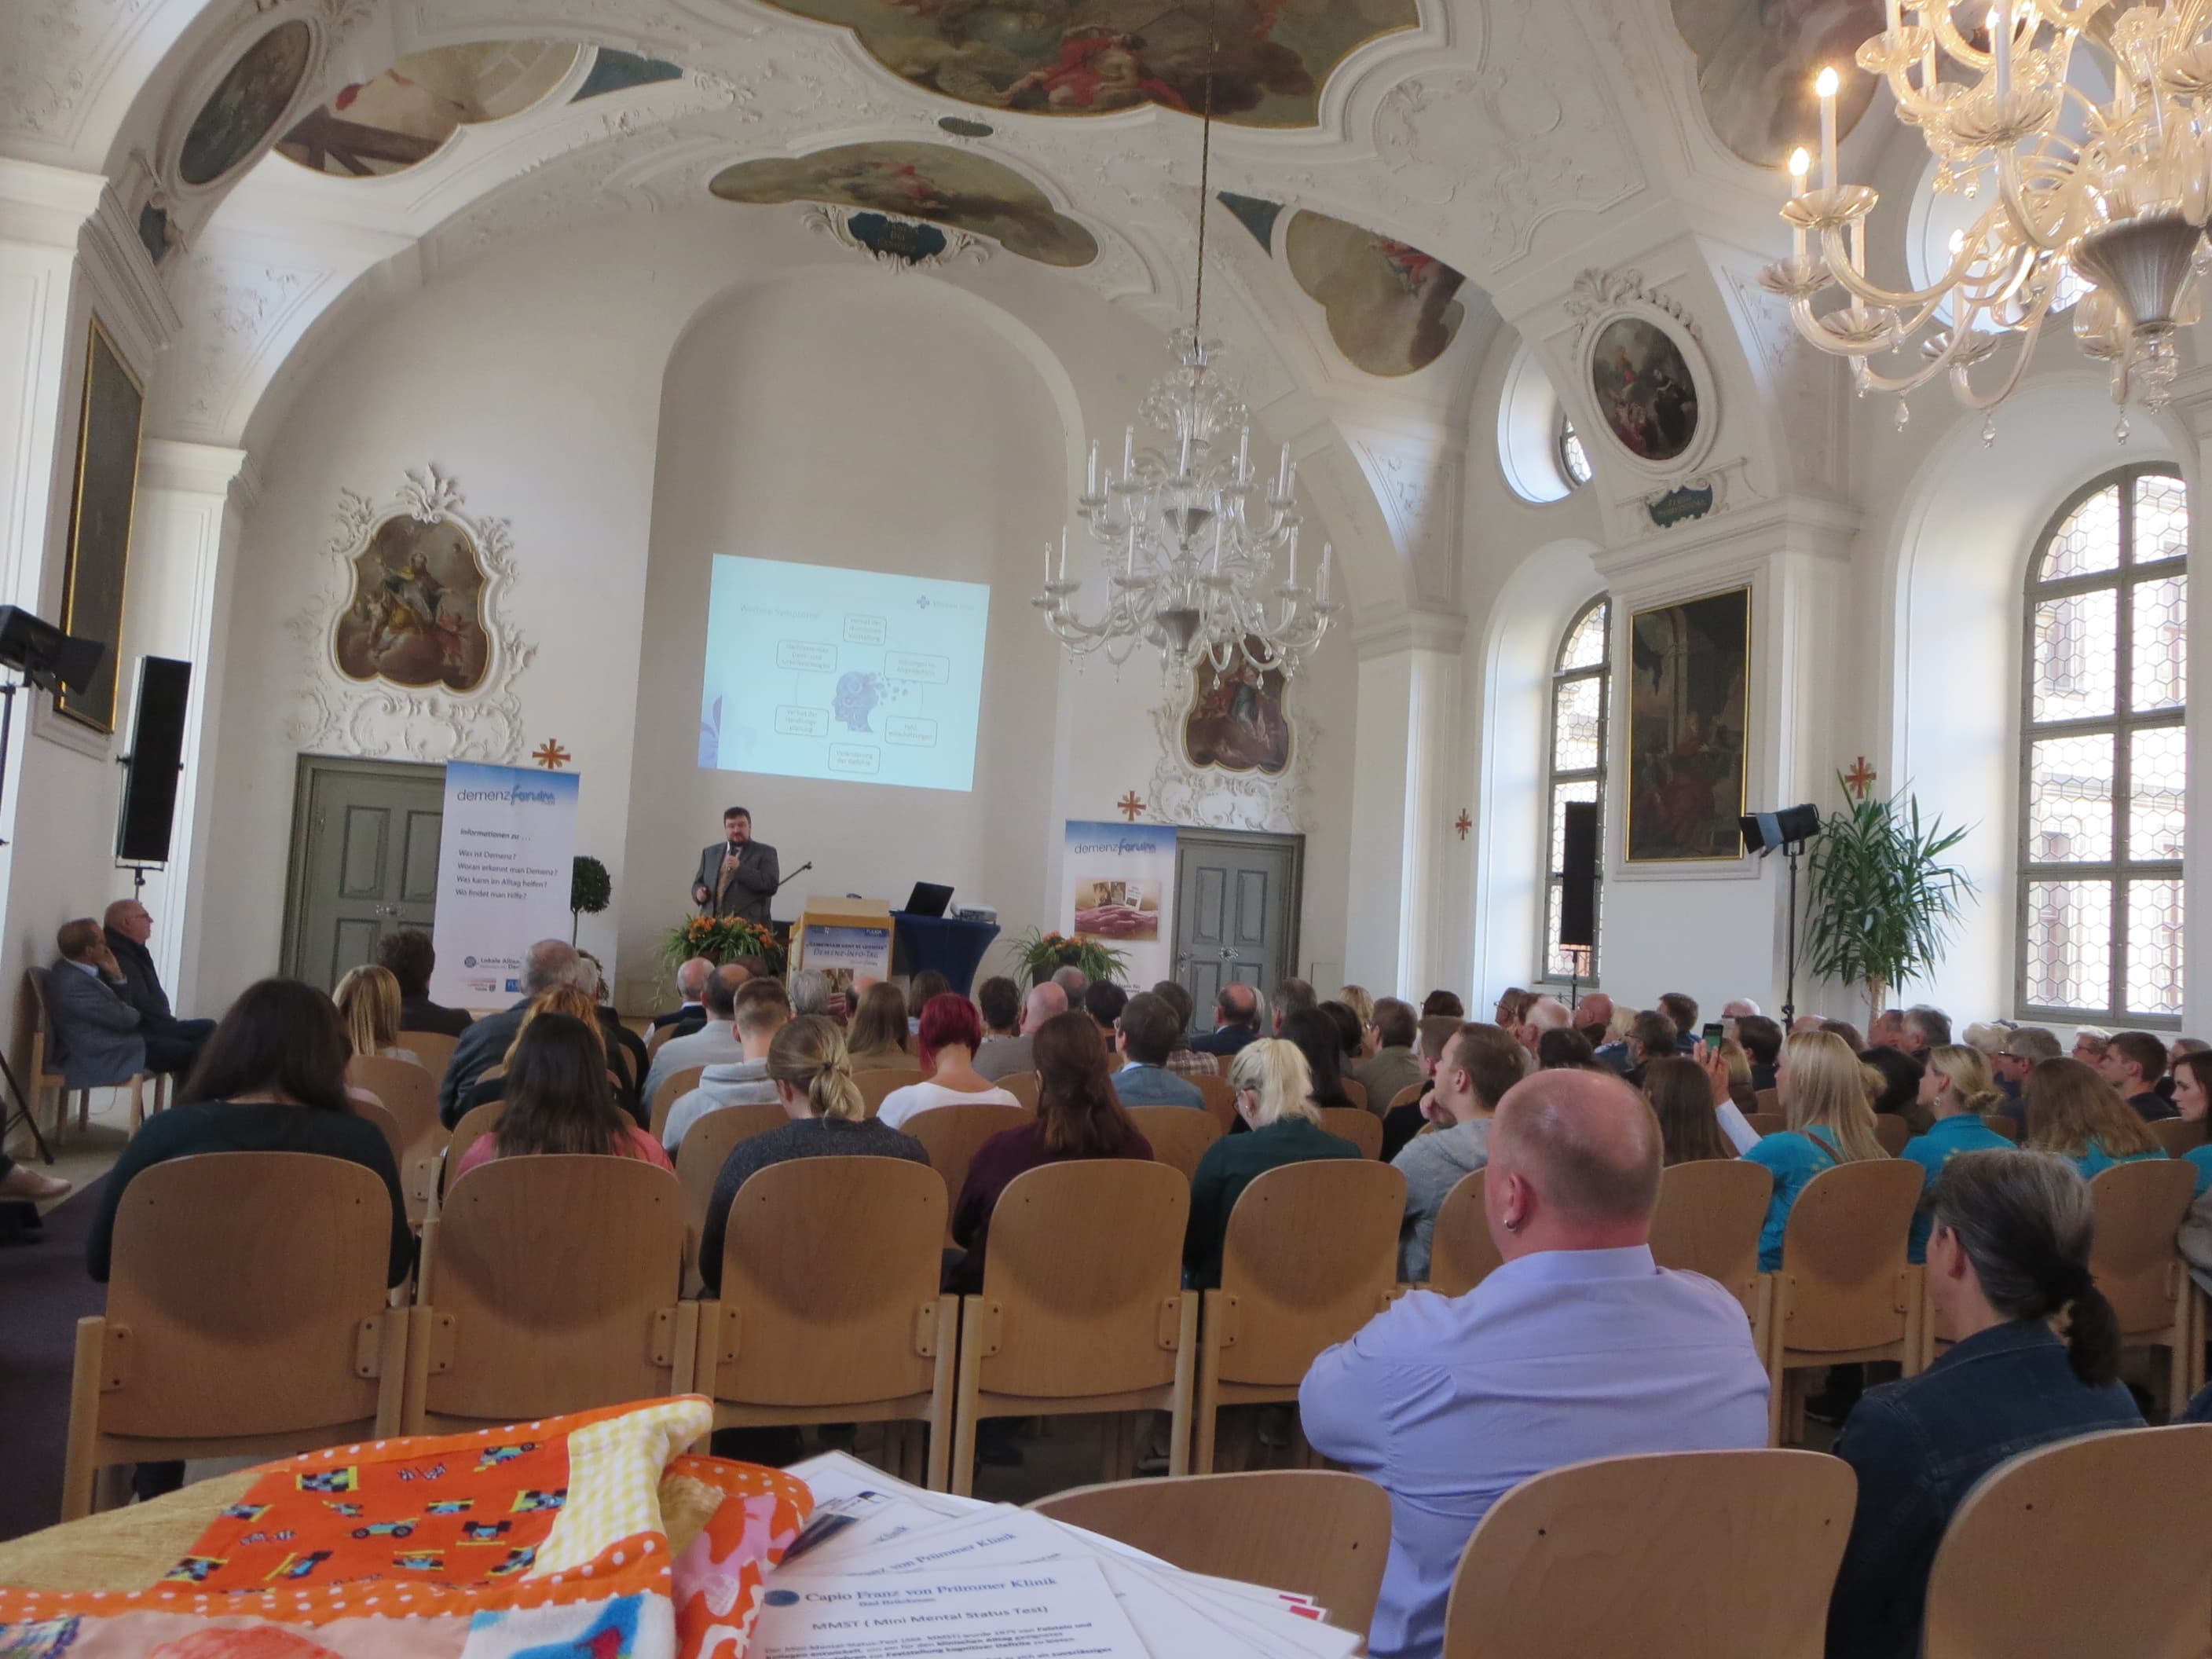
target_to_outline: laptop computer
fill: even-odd
[[[914,888],[902,913],[921,917],[941,918],[945,915],[954,890],[951,886],[918,882]]]

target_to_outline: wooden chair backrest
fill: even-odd
[[[1340,1079],[1342,1092],[1353,1106],[1364,1111],[1369,1110],[1370,1102],[1364,1084],[1352,1078],[1346,1077]]]
[[[478,1138],[495,1132],[505,1110],[504,1099],[484,1102],[464,1113],[459,1121],[450,1139],[447,1181],[449,1188],[460,1161],[465,1158]]]
[[[715,1182],[732,1149],[743,1141],[781,1126],[791,1120],[781,1103],[771,1103],[723,1107],[703,1115],[691,1124],[681,1142],[675,1163],[683,1196],[684,1220],[695,1242],[702,1231]],[[823,1240],[837,1235],[818,1235],[817,1247]]]
[[[1903,1339],[1906,1319],[1900,1291],[1906,1271],[1909,1229],[1923,1189],[1924,1170],[1914,1161],[1885,1158],[1838,1164],[1817,1175],[1799,1194],[1785,1224],[1782,1272],[1793,1280],[1784,1342],[1792,1350],[1821,1352],[1873,1347]]]
[[[1779,1115],[1783,1115],[1778,1098],[1778,1089],[1769,1088],[1754,1091],[1757,1111],[1760,1114]]]
[[[1296,1387],[1321,1351],[1351,1337],[1388,1303],[1396,1283],[1397,1243],[1405,1209],[1405,1179],[1395,1167],[1370,1160],[1330,1158],[1278,1167],[1256,1176],[1238,1196],[1224,1235],[1221,1292],[1235,1300],[1235,1330],[1218,1365],[1223,1382]]]
[[[1131,1116],[1152,1148],[1155,1159],[1180,1170],[1187,1180],[1194,1178],[1199,1161],[1206,1149],[1223,1134],[1212,1114],[1184,1106],[1161,1105],[1129,1108]]]
[[[432,1370],[422,1400],[429,1413],[509,1422],[683,1391],[689,1382],[654,1358],[656,1328],[681,1295],[684,1241],[680,1188],[667,1172],[639,1160],[615,1156],[534,1155],[495,1160],[453,1186],[437,1222],[421,1302],[434,1314]]]
[[[349,1096],[348,1105],[353,1114],[375,1123],[392,1152],[395,1166],[404,1171],[406,1158],[406,1144],[398,1120],[392,1112],[380,1103]]]
[[[684,1095],[699,1086],[706,1066],[702,1066],[683,1068],[665,1078],[655,1092],[649,1113],[649,1133],[655,1140],[661,1140],[674,1105]]]
[[[997,1079],[998,1085],[1014,1096],[1024,1109],[1033,1112],[1037,1109],[1041,1080],[1040,1075],[1034,1070],[1012,1073]]]
[[[1423,1093],[1424,1085],[1420,1084],[1408,1085],[1396,1092],[1389,1103],[1387,1109],[1395,1110],[1401,1107],[1417,1103]]]
[[[648,1064],[654,1058],[663,1045],[684,1031],[684,1028],[680,1023],[672,1022],[651,1030],[644,1040]]]
[[[1237,1117],[1234,1091],[1224,1077],[1208,1077],[1201,1075],[1188,1079],[1200,1090],[1207,1111],[1214,1119],[1223,1134],[1230,1133]]]
[[[1745,1115],[1747,1123],[1753,1132],[1762,1138],[1784,1132],[1788,1128],[1786,1115],[1778,1112],[1763,1110]],[[1759,1091],[1763,1095],[1771,1091]]]
[[[62,1073],[51,1064],[51,1020],[47,1007],[45,970],[35,966],[26,969],[18,1000],[17,1017],[19,1029],[27,1034],[27,1066],[34,1088],[62,1086]]]
[[[1709,1159],[1674,1165],[1663,1170],[1651,1224],[1650,1247],[1658,1266],[1701,1273],[1726,1287],[1753,1313],[1759,1292],[1760,1235],[1771,1198],[1772,1176],[1763,1165],[1738,1159]]]
[[[405,1150],[400,1160],[400,1175],[411,1215],[419,1220],[425,1209],[435,1179],[439,1155],[447,1146],[450,1136],[439,1118],[438,1077],[419,1064],[381,1056],[357,1055],[348,1063],[347,1082],[374,1093],[398,1123]]]
[[[435,1079],[442,1078],[449,1064],[459,1038],[444,1033],[402,1030],[398,1044],[416,1053],[422,1065]]]
[[[1364,1633],[1371,1622],[1388,1553],[1392,1520],[1389,1496],[1365,1477],[1326,1469],[1272,1470],[1133,1480],[1076,1488],[1037,1500],[1028,1506],[1050,1517],[1143,1550],[1186,1571],[1252,1583],[1310,1597],[1328,1612],[1331,1626]]]
[[[1443,1659],[1504,1654],[1574,1655],[1576,1659],[1820,1659],[1825,1646],[1828,1601],[1854,1514],[1856,1481],[1848,1464],[1807,1451],[1753,1449],[1614,1457],[1568,1465],[1525,1480],[1490,1507],[1460,1560],[1448,1602]]]
[[[1875,1138],[1885,1152],[1893,1158],[1899,1156],[1912,1134],[1911,1125],[1905,1117],[1897,1114],[1876,1114],[1875,1120]]]
[[[1318,1108],[1322,1126],[1327,1132],[1352,1143],[1358,1147],[1363,1158],[1379,1159],[1382,1139],[1382,1120],[1365,1110],[1363,1105],[1347,1108]]]
[[[2089,1264],[2099,1287],[2112,1304],[2123,1334],[2164,1328],[2176,1322],[2178,1307],[2191,1285],[2176,1249],[2176,1236],[2193,1202],[2196,1167],[2185,1160],[2158,1158],[2118,1164],[2101,1172],[2089,1182],[2095,1220]]]
[[[981,1360],[978,1382],[982,1391],[1046,1397],[1109,1394],[1168,1385],[1175,1379],[1182,1244],[1189,1209],[1189,1184],[1171,1167],[1157,1162],[1109,1158],[1072,1160],[1030,1170],[1007,1185],[993,1212],[981,1297],[998,1341]]]
[[[915,1068],[865,1070],[854,1074],[869,1118],[876,1115],[884,1100],[896,1089],[919,1084],[927,1080],[927,1073]]]
[[[947,1192],[948,1211],[957,1204],[973,1156],[982,1143],[994,1134],[1033,1121],[1031,1115],[1018,1107],[992,1104],[945,1106],[929,1109],[905,1121],[903,1131],[921,1141],[929,1155],[931,1165],[942,1177]]]
[[[2206,1144],[2206,1120],[2189,1120],[2177,1117],[2154,1122],[2148,1126],[2170,1158],[2179,1158]]]
[[[2023,1132],[2021,1124],[2014,1120],[1997,1113],[1991,1113],[1982,1118],[1984,1127],[2017,1143],[2022,1139]]]
[[[392,1214],[386,1186],[372,1170],[339,1158],[292,1152],[208,1153],[163,1162],[142,1170],[125,1188],[117,1208],[106,1313],[108,1342],[100,1426],[111,1433],[186,1439],[285,1433],[375,1417],[380,1383],[358,1368],[378,1348],[364,1329],[384,1317]]]
[[[1447,1194],[1437,1212],[1431,1239],[1429,1288],[1443,1295],[1456,1297],[1473,1289],[1503,1263],[1488,1228],[1485,1209],[1483,1172],[1479,1170],[1460,1178]]]
[[[933,1340],[947,1201],[944,1186],[931,1169],[900,1158],[839,1156],[790,1160],[757,1172],[742,1185],[731,1208],[724,1243],[719,1299],[726,1316],[702,1333],[701,1388],[716,1397],[759,1406],[816,1406],[897,1398],[930,1390],[936,1362],[920,1350]]]
[[[2195,1659],[2204,1653],[2212,1616],[2212,1425],[2183,1425],[2097,1434],[2029,1451],[2005,1463],[1976,1486],[1955,1511],[1935,1555],[1925,1602],[1924,1659],[2013,1659],[2023,1654],[2126,1655],[2130,1659]],[[2062,1563],[2063,1571],[2023,1571],[2023,1563]]]

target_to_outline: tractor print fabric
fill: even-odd
[[[708,1403],[693,1396],[465,1434],[360,1443],[304,1455],[266,1468],[158,1583],[135,1594],[43,1594],[0,1589],[0,1659],[742,1659],[767,1571],[798,1535],[812,1509],[805,1485],[776,1471],[682,1453],[710,1424]]]

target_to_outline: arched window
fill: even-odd
[[[1557,441],[1561,468],[1571,486],[1578,487],[1589,482],[1594,473],[1586,450],[1571,422],[1563,412]]]
[[[2022,1016],[2112,1025],[2174,1025],[2182,1008],[2185,766],[2187,497],[2181,480],[2162,469],[2132,466],[2099,478],[2064,506],[2039,544],[2027,568],[2018,929],[2018,1000]]]
[[[1584,606],[1569,624],[1559,652],[1552,682],[1546,799],[1548,823],[1543,960],[1539,976],[1547,980],[1569,978],[1575,964],[1559,942],[1563,869],[1565,808],[1570,802],[1595,802],[1599,806],[1601,848],[1609,699],[1609,597],[1601,594]],[[1582,967],[1583,980],[1595,982],[1598,954],[1593,947]]]

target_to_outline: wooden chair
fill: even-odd
[[[706,1066],[686,1067],[666,1077],[655,1092],[649,1114],[649,1133],[654,1139],[660,1140],[664,1136],[668,1119],[677,1101],[699,1085]]]
[[[1380,1162],[1336,1158],[1310,1161],[1268,1170],[1248,1184],[1237,1200],[1226,1229],[1220,1287],[1205,1291],[1193,1461],[1195,1473],[1212,1474],[1218,1413],[1225,1405],[1292,1401],[1311,1362],[1322,1350],[1356,1334],[1395,1293],[1398,1239],[1405,1207],[1406,1181],[1399,1170]]]
[[[906,1121],[904,1131],[921,1141],[928,1153],[932,1167],[943,1177],[948,1200],[946,1246],[952,1244],[949,1226],[951,1212],[957,1204],[973,1156],[982,1143],[994,1134],[1033,1121],[1031,1115],[1017,1107],[992,1104],[941,1106],[923,1111]]]
[[[1450,1297],[1468,1292],[1503,1263],[1488,1228],[1485,1208],[1483,1173],[1478,1170],[1457,1180],[1439,1207],[1431,1238],[1428,1289]]]
[[[1382,1140],[1382,1121],[1361,1106],[1345,1108],[1318,1108],[1322,1127],[1330,1133],[1356,1145],[1363,1158],[1379,1159]]]
[[[1924,1171],[1916,1162],[1887,1158],[1838,1164],[1816,1176],[1802,1191],[1787,1217],[1781,1270],[1773,1275],[1769,1357],[1771,1432],[1779,1445],[1787,1423],[1791,1435],[1801,1435],[1803,1369],[1875,1360],[1898,1359],[1905,1375],[1915,1375],[1924,1364],[1924,1270],[1906,1261],[1909,1230],[1924,1187]]]
[[[864,1071],[855,1074],[855,1081],[859,1086],[868,1117],[873,1118],[877,1115],[884,1098],[896,1089],[927,1081],[927,1074],[918,1069],[899,1068]]]
[[[2180,1158],[2206,1143],[2206,1123],[2204,1120],[2189,1120],[2176,1117],[2154,1122],[2148,1126],[2170,1158]]]
[[[2195,1289],[2176,1248],[2176,1236],[2193,1202],[2195,1165],[2165,1158],[2118,1164],[2099,1174],[2089,1184],[2095,1218],[2089,1267],[2118,1317],[2123,1346],[2165,1348],[2167,1355],[2166,1409],[2177,1413],[2188,1398],[2188,1383],[2195,1345]]]
[[[718,1295],[698,1304],[702,1334],[694,1388],[714,1401],[715,1426],[919,1420],[927,1426],[927,1469],[917,1468],[908,1447],[908,1474],[941,1492],[945,1486],[952,1432],[958,1301],[938,1291],[947,1203],[943,1184],[930,1170],[904,1160],[869,1156],[794,1159],[759,1171],[744,1182],[732,1206],[724,1241]]]
[[[1268,1587],[1310,1598],[1327,1611],[1331,1626],[1365,1634],[1372,1620],[1392,1533],[1388,1493],[1367,1478],[1340,1471],[1284,1469],[1127,1481],[1077,1488],[1036,1500],[1030,1509],[1154,1555],[1186,1571]]]
[[[1772,1280],[1758,1267],[1760,1237],[1771,1197],[1772,1176],[1763,1166],[1737,1159],[1709,1159],[1675,1165],[1664,1170],[1651,1224],[1650,1245],[1656,1262],[1662,1267],[1698,1273],[1724,1286],[1742,1304],[1752,1327],[1754,1343],[1762,1357],[1767,1353],[1771,1326]]]
[[[999,1086],[1013,1095],[1024,1109],[1032,1112],[1037,1109],[1041,1078],[1035,1071],[1012,1073],[997,1080]]]
[[[1911,1127],[1905,1117],[1897,1114],[1877,1114],[1875,1118],[1875,1138],[1885,1152],[1893,1158],[1900,1155],[1905,1144],[1912,1138]]]
[[[681,1190],[668,1172],[628,1157],[536,1155],[495,1160],[455,1183],[437,1217],[426,1224],[419,1297],[411,1316],[405,1418],[410,1434],[502,1424],[684,1391],[694,1373],[697,1306],[680,1300],[684,1243]]]
[[[88,1128],[92,1097],[97,1087],[128,1091],[131,1104],[131,1127],[133,1133],[143,1124],[148,1111],[147,1089],[152,1086],[154,1110],[161,1109],[168,1079],[142,1072],[114,1083],[70,1091],[64,1073],[50,1065],[50,1016],[47,1011],[44,971],[33,967],[26,970],[25,994],[19,1009],[19,1019],[28,1027],[30,1098],[27,1103],[35,1121],[40,1101],[51,1092],[55,1103],[49,1139],[56,1146],[62,1143],[72,1101],[76,1104],[78,1130]]]
[[[982,1292],[963,1298],[951,1490],[965,1496],[971,1491],[977,1426],[982,1419],[1106,1413],[1118,1417],[1109,1445],[1109,1474],[1134,1474],[1134,1412],[1154,1408],[1170,1413],[1170,1474],[1187,1473],[1199,1297],[1182,1290],[1182,1252],[1189,1206],[1189,1184],[1164,1164],[1121,1159],[1085,1159],[1035,1168],[1017,1177],[1002,1194],[993,1213]]]
[[[1760,1111],[1744,1115],[1747,1124],[1753,1131],[1762,1138],[1784,1132],[1788,1128],[1786,1115],[1777,1112]],[[1762,1095],[1769,1091],[1759,1091]]]
[[[1184,1106],[1162,1105],[1129,1108],[1132,1118],[1152,1146],[1155,1159],[1180,1170],[1187,1180],[1193,1178],[1204,1152],[1223,1133],[1212,1114]]]
[[[1364,1085],[1357,1079],[1346,1077],[1340,1079],[1340,1086],[1343,1093],[1353,1106],[1363,1111],[1368,1111],[1370,1105],[1367,1091]]]
[[[376,1124],[392,1155],[395,1166],[404,1171],[405,1165],[406,1147],[404,1136],[398,1120],[392,1112],[380,1103],[350,1097],[347,1103],[353,1115],[365,1118]]]
[[[2020,1123],[2000,1114],[1991,1112],[1982,1119],[1984,1125],[1993,1132],[2017,1143],[2022,1139],[2023,1132]]]
[[[1443,1659],[1506,1655],[1582,1659],[1821,1659],[1829,1600],[1854,1513],[1856,1480],[1848,1464],[1817,1453],[1764,1449],[1622,1456],[1576,1463],[1540,1474],[1510,1491],[1482,1518],[1457,1566],[1447,1607]],[[2059,1652],[2034,1645],[2014,1651]]]
[[[2100,1433],[2032,1450],[2007,1462],[1978,1484],[1955,1511],[1934,1557],[1925,1602],[1923,1659],[2013,1659],[2021,1655],[2125,1655],[2130,1659],[2200,1659],[2212,1624],[2212,1426],[2186,1425]]]
[[[1231,1133],[1237,1118],[1237,1114],[1234,1091],[1224,1078],[1209,1078],[1199,1076],[1189,1079],[1200,1090],[1207,1110],[1213,1117],[1224,1135]]]
[[[684,1028],[678,1024],[672,1022],[644,1035],[647,1056],[648,1064],[656,1057],[660,1047],[684,1032]]]
[[[1778,1098],[1778,1088],[1755,1090],[1756,1108],[1759,1114],[1779,1115],[1783,1115]]]
[[[479,1137],[495,1132],[505,1109],[503,1099],[485,1102],[463,1114],[449,1139],[447,1150],[439,1166],[436,1192],[437,1203],[431,1213],[442,1205],[460,1164]]]
[[[1409,1085],[1394,1095],[1388,1105],[1388,1110],[1395,1110],[1403,1106],[1417,1103],[1423,1093],[1423,1085]]]
[[[694,1122],[682,1141],[674,1163],[683,1197],[683,1212],[685,1224],[687,1271],[696,1265],[706,1214],[714,1184],[732,1149],[743,1141],[781,1126],[791,1120],[780,1103],[729,1106],[707,1113]]]
[[[90,1512],[96,1470],[119,1463],[242,1455],[269,1457],[399,1431],[408,1313],[387,1305],[392,1212],[385,1184],[372,1170],[344,1160],[296,1152],[205,1153],[146,1168],[125,1190],[116,1214],[106,1313],[77,1322],[61,1518],[71,1521]]]
[[[398,1037],[398,1046],[415,1051],[421,1064],[434,1079],[441,1079],[450,1063],[459,1038],[444,1033],[403,1030]]]
[[[430,1212],[439,1171],[439,1161],[451,1138],[440,1119],[437,1077],[421,1066],[408,1061],[379,1056],[356,1055],[348,1065],[347,1083],[374,1093],[398,1123],[405,1149],[400,1159],[401,1181],[410,1221],[419,1224]]]

